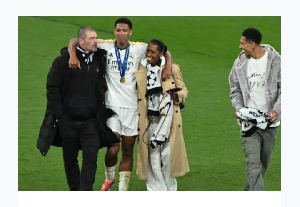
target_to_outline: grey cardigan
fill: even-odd
[[[278,115],[276,122],[281,120],[281,56],[272,46],[265,44],[261,44],[262,48],[268,52],[267,68],[266,72],[267,82],[266,95],[268,106],[268,110],[275,110]],[[245,107],[245,103],[250,99],[249,91],[249,87],[246,76],[247,74],[247,68],[249,57],[245,56],[243,52],[241,52],[235,61],[229,75],[229,79],[230,91],[229,95],[231,99],[232,105],[236,110],[241,109],[239,108]]]

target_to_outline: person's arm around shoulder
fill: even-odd
[[[164,54],[165,60],[165,66],[163,70],[162,71],[162,79],[163,81],[170,78],[172,73],[172,60],[171,53],[168,51],[167,50]]]
[[[72,38],[69,43],[68,46],[68,51],[70,56],[69,63],[69,67],[73,69],[80,68],[81,68],[80,66],[80,62],[77,57],[76,54],[76,49],[78,41],[76,38]]]
[[[188,92],[187,88],[183,80],[183,78],[182,74],[180,70],[180,66],[177,64],[172,64],[172,76],[174,80],[176,88],[177,87],[182,88],[181,90],[175,93],[174,94],[175,98],[174,96],[173,98],[175,104],[183,103],[187,97],[188,93]]]

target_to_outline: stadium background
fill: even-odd
[[[234,111],[229,98],[228,75],[235,59],[240,51],[238,47],[241,33],[246,27],[255,27],[261,30],[263,37],[262,43],[270,44],[281,54],[281,18],[277,16],[253,16],[249,17],[227,16],[190,17],[178,16],[129,16],[133,23],[133,34],[130,41],[138,41],[147,42],[153,38],[159,38],[167,44],[175,63],[180,65],[184,80],[189,91],[185,109],[182,110],[183,122],[183,129],[191,172],[177,179],[179,191],[242,191],[246,180],[246,174],[245,163],[239,133],[239,128],[233,115]],[[46,157],[42,157],[35,145],[46,107],[46,77],[53,60],[59,55],[60,49],[68,44],[70,38],[76,37],[77,29],[82,25],[90,26],[96,29],[99,38],[114,39],[113,30],[116,17],[112,16],[102,17],[71,17],[63,16],[39,17],[19,16],[18,21],[18,191],[68,191],[64,172],[61,148],[51,147]],[[281,137],[279,131],[270,166],[265,179],[265,190],[270,191],[281,191]],[[99,190],[104,179],[104,148],[99,153],[97,174],[94,189]],[[145,182],[139,179],[135,173],[135,164],[129,190],[134,191],[146,191]],[[113,187],[114,192],[118,189],[117,183]],[[134,163],[136,163],[136,147],[135,149]]]

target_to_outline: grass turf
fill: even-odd
[[[239,134],[239,128],[233,115],[234,111],[229,98],[228,76],[234,60],[240,52],[238,47],[241,33],[246,27],[256,27],[260,29],[263,35],[263,43],[271,44],[280,54],[281,50],[281,17],[236,17],[232,16],[221,17],[198,17],[170,16],[160,17],[134,16],[129,18],[133,21],[133,35],[130,41],[140,41],[147,42],[153,38],[159,38],[167,44],[174,61],[180,65],[184,80],[189,91],[185,109],[182,110],[184,134],[190,167],[191,171],[184,176],[177,178],[179,191],[237,191],[242,190],[246,181],[246,167]],[[61,148],[51,147],[46,157],[42,157],[36,147],[36,142],[46,107],[46,77],[54,58],[58,56],[61,48],[67,45],[70,39],[76,36],[79,26],[86,25],[95,28],[99,38],[114,39],[113,33],[115,17],[58,17],[28,17],[20,16],[18,20],[18,112],[18,191],[68,191],[64,172]],[[270,166],[265,178],[265,191],[281,191],[281,137],[279,129],[276,145],[274,149]],[[139,179],[135,173],[136,167],[136,148],[135,146],[134,161],[134,167],[129,190],[134,191],[146,191],[145,181]],[[94,189],[99,190],[104,180],[104,148],[99,153],[97,174]],[[118,188],[117,181],[112,190],[116,191]]]

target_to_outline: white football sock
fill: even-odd
[[[131,171],[121,171],[123,172],[119,172],[119,191],[127,191],[129,186],[130,179],[131,173]]]
[[[115,166],[110,167],[106,167],[105,165],[105,175],[107,180],[112,181],[113,181],[113,180],[115,176]]]

